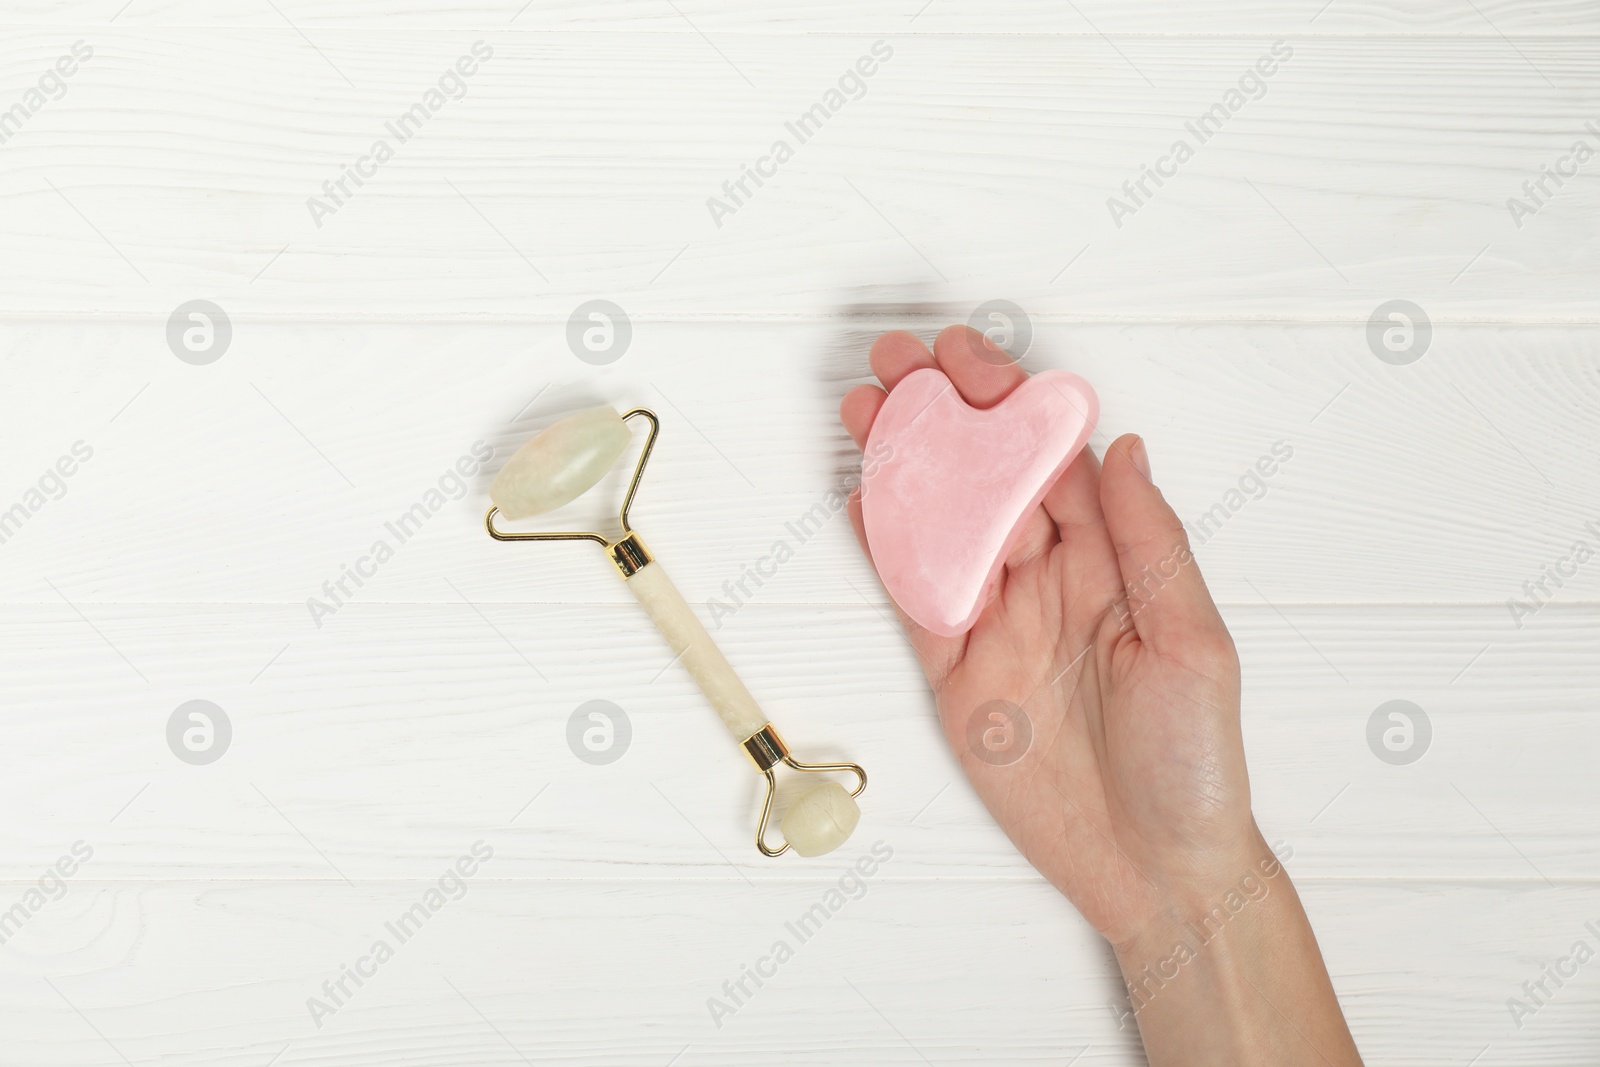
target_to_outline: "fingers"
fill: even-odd
[[[866,537],[862,507],[861,491],[859,487],[850,493],[847,499],[847,515],[864,556],[868,559],[869,564],[873,563],[869,544]]]
[[[1044,510],[1057,527],[1059,540],[1067,546],[1067,558],[1075,587],[1081,591],[1085,604],[1096,610],[1109,608],[1120,603],[1123,595],[1121,575],[1115,549],[1108,533],[1101,503],[1101,466],[1092,449],[1086,446],[1046,494],[1042,502]]]
[[[871,385],[857,386],[846,393],[840,404],[840,419],[858,448],[864,448],[877,415],[887,397],[886,389],[891,389],[913,371],[935,365],[934,356],[921,341],[907,331],[890,331],[880,336],[874,343],[869,354],[870,365],[883,384],[883,388]]]
[[[917,369],[936,366],[934,356],[920,340],[908,332],[896,330],[883,334],[874,343],[869,354],[869,363],[886,390],[892,389],[905,377]]]
[[[1086,445],[1048,492],[1042,502],[1045,509],[1060,528],[1062,540],[1068,540],[1075,531],[1100,531],[1105,522],[1100,499],[1101,465],[1090,447]]]
[[[858,447],[865,445],[889,391],[913,371],[934,366],[942,371],[969,405],[983,409],[995,405],[1026,379],[1027,375],[1009,356],[980,333],[965,326],[951,326],[940,333],[931,352],[916,336],[902,330],[885,333],[875,341],[868,357],[873,370],[883,385],[883,390],[867,384],[850,390],[840,403],[840,419]],[[931,682],[938,686],[962,655],[967,638],[941,638],[910,621],[895,608]],[[1030,518],[1006,559],[1008,568],[1022,567],[1060,542],[1060,531],[1055,518],[1040,508]],[[852,527],[870,561],[858,491],[851,495],[847,508]]]
[[[1026,379],[1027,375],[1010,356],[991,342],[986,336],[966,325],[949,326],[941,332],[935,342],[934,355],[939,366],[969,405],[979,408],[987,408],[996,404]]]
[[[981,333],[966,326],[951,326],[940,332],[932,352],[913,335],[905,331],[891,331],[880,336],[871,348],[870,363],[885,387],[890,390],[914,370],[936,366],[947,376],[966,402],[981,409],[995,405],[1028,377],[1013,360]],[[840,418],[859,448],[866,445],[874,420],[888,397],[884,390],[867,384],[850,390],[841,401]],[[1055,519],[1041,510],[1031,516],[1006,558],[1008,570],[1025,566],[1061,541]],[[1098,499],[1091,486],[1094,512],[1098,515]]]
[[[1042,508],[1035,508],[1026,520],[1022,531],[1006,556],[1005,565],[1008,571],[1014,571],[1026,566],[1060,543],[1057,525]]]
[[[1137,435],[1123,435],[1107,451],[1101,478],[1101,503],[1108,532],[1114,546],[1132,621],[1141,641],[1160,653],[1181,655],[1189,650],[1202,650],[1228,640],[1226,629],[1195,562],[1182,523],[1149,477],[1150,468],[1143,441]]]
[[[887,398],[885,391],[873,385],[860,385],[846,393],[840,404],[840,420],[859,449],[865,447],[873,423]]]
[[[951,326],[940,332],[932,352],[912,333],[900,330],[886,332],[877,338],[869,353],[869,363],[884,387],[858,386],[845,395],[840,408],[841,419],[858,446],[864,446],[872,424],[887,395],[901,380],[918,369],[938,367],[970,405],[984,409],[998,402],[1028,376],[1010,357],[982,334],[966,326]]]

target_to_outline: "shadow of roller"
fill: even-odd
[[[866,772],[855,763],[804,764],[796,759],[684,599],[629,523],[629,511],[660,430],[659,418],[646,408],[636,408],[621,416],[608,405],[577,412],[551,425],[521,446],[492,481],[485,525],[490,535],[500,541],[591,540],[599,544],[734,737],[768,781],[755,841],[762,854],[775,858],[791,848],[802,857],[820,856],[835,850],[847,840],[859,821],[860,811],[855,799],[866,788]],[[650,429],[619,513],[621,536],[615,539],[590,531],[520,532],[497,528],[496,515],[515,521],[549,512],[577,498],[597,483],[619,459],[633,437],[628,420],[647,419]],[[858,781],[852,791],[831,779],[807,789],[791,804],[779,823],[783,842],[774,849],[766,839],[777,790],[775,770],[780,764],[803,773],[850,772]]]

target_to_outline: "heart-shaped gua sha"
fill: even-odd
[[[865,532],[873,560],[886,590],[909,618],[937,635],[954,637],[967,632],[983,611],[1008,554],[1030,515],[1087,441],[1098,418],[1098,396],[1084,379],[1067,371],[1048,370],[1030,376],[999,403],[985,410],[969,407],[942,371],[927,367],[911,373],[893,388],[873,423],[864,455],[862,498]]]

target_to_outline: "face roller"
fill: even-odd
[[[577,412],[553,424],[525,443],[492,481],[485,524],[490,536],[501,541],[589,540],[598,542],[733,736],[766,779],[766,793],[754,840],[762,853],[773,858],[792,848],[803,857],[821,856],[841,846],[857,825],[861,813],[854,799],[866,788],[866,772],[855,763],[806,764],[798,762],[670,579],[629,524],[629,511],[661,426],[655,413],[640,407],[621,415],[608,405]],[[619,513],[621,536],[613,540],[594,532],[513,532],[496,527],[496,514],[515,521],[551,511],[577,498],[605,475],[629,445],[632,436],[628,420],[647,419],[650,429]],[[781,763],[800,772],[852,772],[858,781],[851,792],[832,779],[810,788],[795,800],[779,822],[784,841],[777,849],[767,845],[766,834],[777,791],[774,769]]]

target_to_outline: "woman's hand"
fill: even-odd
[[[1182,524],[1153,483],[1143,441],[1129,434],[1112,443],[1102,465],[1086,447],[1049,491],[1010,553],[997,593],[967,635],[949,639],[900,618],[932,687],[944,733],[979,796],[1018,848],[1116,948],[1131,989],[1143,966],[1164,960],[1177,939],[1198,941],[1191,925],[1243,885],[1275,880],[1278,899],[1227,931],[1231,955],[1208,943],[1195,946],[1209,957],[1189,969],[1212,995],[1244,988],[1229,979],[1248,930],[1263,947],[1275,931],[1304,938],[1315,961],[1304,990],[1278,988],[1285,1000],[1333,996],[1294,891],[1255,828],[1241,735],[1239,662],[1231,639],[1191,554]],[[941,332],[932,351],[910,333],[886,333],[872,346],[870,364],[885,388],[863,384],[841,402],[841,420],[858,445],[864,444],[889,390],[915,369],[937,366],[972,407],[991,408],[1027,377],[1025,373],[974,329],[955,325]],[[1182,976],[1152,987],[1145,998],[1157,1015],[1218,1009],[1173,992]],[[1334,1000],[1332,1025],[1314,1026],[1346,1063],[1359,1062]],[[1218,1062],[1244,1062],[1245,1046],[1217,1045]],[[1205,1062],[1202,1043],[1191,1038],[1181,1054],[1185,1063]],[[859,497],[849,513],[865,548]],[[1140,1011],[1152,1064],[1159,1052]],[[1185,1021],[1172,1036],[1183,1046]],[[1031,743],[1006,745],[1031,732]]]
[[[1008,559],[997,595],[965,637],[942,638],[901,617],[935,694],[946,737],[980,797],[1023,854],[1115,945],[1135,935],[1175,898],[1203,899],[1249,871],[1256,841],[1240,729],[1239,666],[1231,640],[1193,560],[1180,522],[1151,481],[1143,442],[1131,435],[1112,443],[1103,467],[1086,447],[1031,515]],[[977,331],[957,325],[941,332],[932,352],[908,332],[887,333],[871,348],[872,367],[887,390],[921,367],[938,366],[972,407],[991,408],[1027,376]],[[859,444],[864,443],[887,393],[874,386],[860,386],[844,397],[842,421]],[[1002,742],[1032,729],[1026,752],[1008,751]],[[859,498],[851,506],[851,520],[861,532]]]

